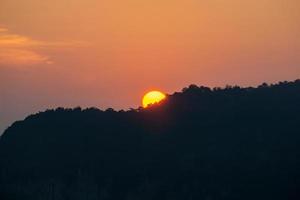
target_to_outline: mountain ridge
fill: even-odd
[[[17,122],[7,129],[0,139],[0,186],[0,195],[5,199],[46,199],[54,195],[53,199],[187,199],[299,199],[300,173],[298,169],[300,152],[300,79],[292,82],[282,82],[273,85],[263,84],[255,88],[241,88],[237,86],[210,89],[202,86],[191,85],[180,92],[170,95],[163,101],[148,108],[139,108],[126,111],[116,111],[109,109],[103,111],[96,108],[83,109],[79,108],[69,109],[59,108],[28,116],[25,120]]]

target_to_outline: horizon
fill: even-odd
[[[106,107],[88,106],[83,107],[79,105],[75,105],[70,107],[56,106],[58,107],[49,107],[42,110],[38,110],[31,113],[28,113],[24,115],[22,119],[16,119],[9,124],[8,123],[7,127],[1,127],[0,125],[0,137],[9,127],[13,125],[14,122],[16,122],[24,120],[29,116],[34,115],[45,112],[51,110],[56,110],[60,108],[67,109],[65,110],[71,109],[75,109],[79,108],[82,110],[93,109],[97,109],[101,111],[105,111],[108,109],[112,109],[116,112],[124,111],[127,112],[133,110],[131,109],[137,110],[141,108],[146,109],[148,108],[143,108],[142,103],[139,103],[141,104],[134,107],[122,108],[117,109],[119,108],[109,107],[111,106]],[[239,89],[244,89],[251,88],[256,89],[260,86],[264,84],[266,84],[269,86],[275,86],[281,83],[286,83],[284,82],[293,83],[300,80],[300,79],[296,79],[294,80],[285,80],[274,82],[263,82],[254,86],[249,85],[249,86],[230,85],[227,84],[221,87],[218,86],[212,87],[207,86],[203,85],[195,85],[198,87],[207,87],[212,91],[217,88],[218,89],[226,89],[226,87],[234,87],[236,86],[241,88]],[[181,90],[175,91],[171,93],[165,93],[166,97],[171,96],[177,93],[183,92],[183,89],[196,84],[190,84],[185,87],[184,86]],[[142,95],[140,100],[142,101]]]

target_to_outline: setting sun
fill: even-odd
[[[166,98],[166,95],[163,93],[159,91],[151,91],[144,95],[142,102],[144,108],[148,107],[151,104],[157,103]]]

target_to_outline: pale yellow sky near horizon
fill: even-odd
[[[123,109],[140,106],[141,96],[148,90],[157,89],[171,94],[192,83],[210,86],[239,85],[243,86],[256,85],[262,82],[275,82],[300,78],[300,0],[292,0],[160,0],[144,1],[138,0],[0,0],[0,132],[12,122],[35,112],[60,106],[69,107],[79,106],[86,107],[94,106],[102,108],[113,107],[117,109]]]

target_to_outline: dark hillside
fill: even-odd
[[[104,111],[92,108],[82,110],[81,108],[48,110],[28,117],[23,121],[16,122],[6,130],[0,139],[0,200],[41,200],[45,199],[58,200],[148,200],[191,199],[218,200],[251,200],[282,199],[295,200],[300,199],[300,80],[292,82],[282,82],[275,85],[263,84],[256,88],[225,87],[213,89],[192,85],[180,92],[171,95],[164,101],[147,109],[139,109],[127,111],[115,111],[111,109]]]

